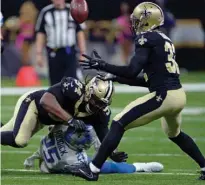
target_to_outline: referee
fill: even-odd
[[[75,48],[79,48],[80,56],[85,52],[85,36],[83,30],[85,26],[82,24],[80,25],[72,19],[70,12],[70,5],[64,2],[66,0],[52,0],[52,4],[47,6],[40,11],[36,25],[36,33],[37,31],[36,40],[36,55],[37,63],[40,67],[44,66],[43,53],[43,49],[46,45],[48,56],[48,61],[50,84],[52,85],[57,83],[65,76],[76,77],[76,75],[78,64],[76,56],[77,53]]]

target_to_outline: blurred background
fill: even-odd
[[[4,21],[2,29],[4,40],[4,51],[1,56],[1,120],[4,124],[12,117],[14,108],[19,96],[28,91],[40,88],[50,85],[49,80],[49,58],[55,57],[56,49],[49,53],[45,46],[43,54],[46,65],[40,66],[38,62],[38,53],[36,50],[36,39],[38,34],[35,33],[35,25],[40,12],[44,7],[51,3],[51,0],[35,0],[31,1],[19,0],[2,0],[1,10],[4,17]],[[179,65],[181,74],[180,77],[187,94],[187,104],[182,113],[183,117],[182,129],[192,136],[199,146],[204,154],[205,154],[205,76],[205,54],[204,50],[205,32],[205,0],[159,0],[157,1],[151,1],[160,5],[164,11],[165,15],[165,24],[162,29],[173,41],[176,47],[177,61]],[[166,138],[161,130],[159,120],[157,120],[150,124],[127,132],[124,137],[120,145],[120,150],[125,151],[129,153],[129,162],[143,162],[158,161],[164,164],[165,167],[164,174],[148,175],[142,175],[132,176],[133,181],[127,180],[125,176],[116,178],[112,175],[106,178],[107,182],[102,180],[102,184],[113,184],[115,179],[117,183],[132,184],[180,184],[193,185],[198,183],[195,180],[199,174],[195,174],[196,165],[193,161],[188,159],[183,153]],[[142,2],[142,0],[87,0],[89,8],[89,17],[82,31],[85,36],[85,51],[88,55],[95,47],[102,56],[108,62],[118,65],[127,65],[134,51],[134,46],[129,27],[129,16],[133,9],[137,4]],[[29,173],[23,169],[23,163],[24,159],[34,152],[39,146],[40,139],[47,133],[47,127],[44,130],[36,134],[31,140],[28,147],[20,150],[5,146],[1,146],[1,166],[2,184],[6,185],[15,184],[23,185],[32,184],[43,184],[47,183],[54,184],[62,183],[60,184],[82,184],[82,182],[67,176],[59,176],[51,177],[39,174],[39,172],[30,171]],[[112,110],[112,117],[121,111],[129,103],[135,99],[145,94],[148,90],[137,87],[124,86],[116,84],[111,108]],[[76,58],[80,57],[80,49],[77,44],[76,49]],[[23,88],[20,86],[42,86],[40,87],[32,87]],[[59,73],[59,70],[54,68],[54,75]],[[38,170],[38,165],[36,164],[35,170]],[[56,61],[60,64],[62,60]],[[65,1],[63,0],[52,0],[55,1]],[[71,62],[69,59],[65,62]]]
[[[47,84],[48,72],[48,65],[40,66],[36,62],[35,39],[36,39],[35,28],[36,21],[39,13],[46,5],[53,3],[49,0],[34,0],[30,1],[22,0],[4,0],[2,3],[1,10],[4,17],[4,23],[2,29],[4,40],[4,52],[1,57],[1,70],[2,84],[9,79],[14,79],[13,85],[16,85],[15,79],[18,75],[20,69],[25,66],[32,66],[37,74],[37,78],[44,79],[42,82]],[[133,53],[134,47],[132,39],[132,35],[129,28],[129,16],[135,6],[144,1],[140,0],[87,0],[89,11],[89,16],[84,31],[86,38],[86,53],[89,54],[94,48],[98,50],[105,60],[116,65],[127,65],[130,57]],[[191,0],[156,0],[151,2],[157,3],[165,11],[165,24],[162,29],[173,41],[176,47],[177,61],[182,73],[195,71],[200,71],[200,74],[205,75],[205,54],[204,50],[205,34],[205,0],[197,0],[196,4]],[[41,79],[40,82],[30,85],[38,85],[41,83]],[[45,59],[46,61],[47,55],[44,51]],[[79,51],[77,47],[75,51]],[[70,3],[70,1],[65,2]]]

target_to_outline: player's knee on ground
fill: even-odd
[[[26,147],[28,144],[28,140],[27,140],[22,137],[17,136],[15,139],[15,141],[16,145],[22,148]]]

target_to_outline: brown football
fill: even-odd
[[[72,14],[73,19],[79,23],[83,23],[88,17],[89,9],[88,11],[88,6],[86,0],[72,0],[70,6],[71,12],[71,16]]]

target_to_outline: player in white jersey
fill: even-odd
[[[88,164],[89,158],[86,153],[86,152],[93,144],[96,151],[101,144],[92,126],[88,125],[85,131],[77,131],[71,127],[66,126],[62,125],[58,125],[53,127],[49,134],[42,139],[40,145],[40,149],[31,156],[25,160],[24,165],[27,169],[33,167],[35,159],[39,159],[40,163],[39,167],[41,172],[48,173],[65,173],[69,174],[71,172],[77,168],[75,167],[81,166],[81,168],[83,164]],[[124,163],[119,163],[108,161],[106,161],[101,170],[102,173],[123,173],[146,172],[158,172],[163,169],[163,165],[159,163],[155,162],[149,163],[136,163],[132,164]]]

